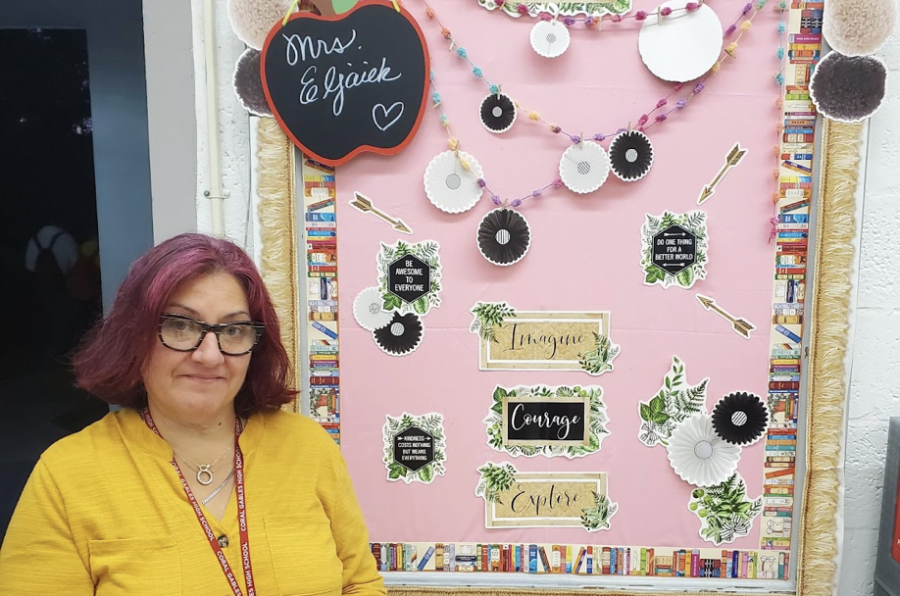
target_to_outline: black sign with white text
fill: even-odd
[[[432,435],[416,427],[410,427],[394,436],[393,443],[393,454],[395,462],[414,472],[434,461],[434,439]]]
[[[584,400],[567,402],[555,400],[539,401],[524,401],[520,402],[511,400],[506,405],[506,418],[504,422],[506,427],[506,440],[510,442],[517,441],[526,441],[532,444],[543,444],[583,442],[585,437],[585,412],[586,408]]]
[[[652,237],[652,264],[669,274],[675,275],[694,264],[696,260],[696,236],[681,226],[675,225],[669,227]]]

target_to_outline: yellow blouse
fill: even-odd
[[[223,596],[233,594],[173,468],[171,447],[148,428],[137,411],[126,408],[51,446],[42,456],[27,483],[0,551],[0,594],[12,596],[176,596]],[[343,594],[384,595],[385,590],[368,545],[367,529],[340,451],[324,430],[307,417],[279,412],[252,415],[239,441],[245,460],[245,484],[251,558],[258,596],[331,595]],[[231,566],[240,569],[239,536],[236,501],[233,493],[222,521],[207,513],[216,536],[226,536],[229,544],[223,550]],[[241,573],[236,573],[243,592],[248,593]]]

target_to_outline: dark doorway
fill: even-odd
[[[3,216],[0,226],[0,264],[3,329],[0,363],[0,479],[0,540],[4,536],[11,515],[28,475],[42,452],[55,441],[86,426],[106,414],[106,404],[75,388],[68,357],[88,327],[101,315],[101,300],[97,208],[95,192],[87,40],[84,29],[0,29],[0,204]]]

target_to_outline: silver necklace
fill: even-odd
[[[202,485],[206,486],[212,483],[214,478],[212,468],[220,462],[230,450],[232,446],[228,446],[223,452],[212,464],[199,464],[187,458],[183,455],[173,449],[174,453],[196,472],[197,481]]]
[[[201,501],[201,505],[205,505],[210,501],[220,492],[221,492],[228,483],[234,474],[234,469],[233,467],[221,485],[210,493],[210,494]]]

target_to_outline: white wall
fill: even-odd
[[[854,365],[850,387],[849,422],[845,469],[845,539],[838,596],[867,596],[873,594],[873,579],[887,433],[887,417],[900,415],[900,383],[895,372],[900,370],[900,264],[895,255],[894,245],[900,238],[900,103],[900,36],[895,36],[880,54],[884,57],[894,78],[890,82],[889,96],[880,112],[871,120],[862,229],[858,307],[855,329]],[[231,89],[231,71],[244,46],[233,35],[224,11],[224,0],[218,3],[220,127],[225,187],[231,198],[226,201],[226,236],[251,250],[253,237],[248,218],[251,158],[248,119]],[[196,84],[198,143],[198,230],[211,231],[210,208],[201,195],[207,184],[208,152],[206,141],[205,80],[203,53],[202,0],[192,0],[194,15],[194,57],[197,65]]]
[[[895,35],[880,53],[889,67],[889,95],[880,111],[871,119],[862,234],[854,361],[850,389],[849,422],[845,463],[845,537],[839,596],[873,595],[873,578],[878,535],[888,422],[890,416],[900,416],[900,383],[896,380],[900,367],[900,282],[895,246],[900,238],[900,79],[900,35]]]

